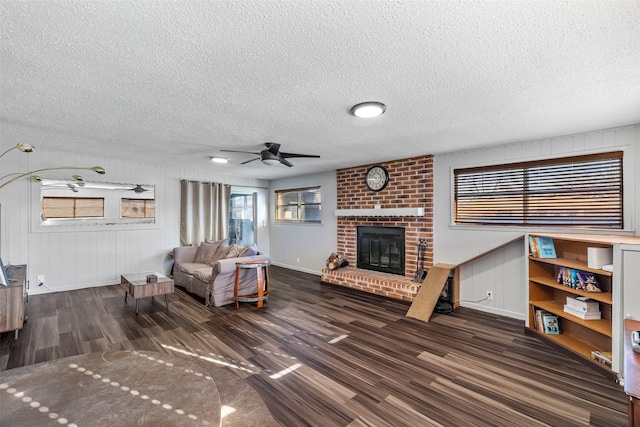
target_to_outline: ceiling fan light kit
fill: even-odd
[[[265,157],[261,159],[262,163],[268,165],[274,165],[280,163],[280,161],[277,157],[273,156],[275,157]]]
[[[383,103],[375,101],[370,101],[357,104],[352,107],[350,111],[354,116],[361,118],[372,118],[377,117],[381,115],[386,111],[386,107]]]
[[[150,191],[146,189],[139,184],[137,184],[134,188],[130,189],[133,191],[137,194],[140,194],[146,191]]]

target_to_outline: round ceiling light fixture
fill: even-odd
[[[350,111],[354,116],[361,118],[370,118],[377,117],[381,115],[386,111],[386,107],[383,103],[374,101],[370,101],[357,104],[352,107]]]
[[[225,158],[219,157],[211,157],[211,161],[215,163],[225,164],[228,163],[229,160]]]
[[[263,150],[260,154],[260,158],[263,164],[268,165],[275,165],[281,162],[277,155],[273,154],[272,152],[267,150]]]

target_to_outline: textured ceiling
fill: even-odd
[[[427,154],[555,136],[640,122],[640,2],[636,1],[497,1],[355,1],[351,0],[277,1],[109,1],[40,2],[3,0],[0,4],[1,80],[0,135],[4,147],[20,142],[33,143],[40,152],[73,151],[184,168],[216,171],[223,174],[270,179]],[[291,159],[295,167],[267,166],[258,161],[238,166],[253,156],[226,152],[229,165],[214,165],[207,159],[224,149],[258,151],[267,140],[282,144],[282,151],[318,154],[321,159]],[[376,99],[388,105],[386,114],[376,119],[358,119],[347,113],[354,103]]]

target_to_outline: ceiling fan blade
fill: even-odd
[[[277,156],[280,148],[281,144],[272,142],[268,142],[264,144],[266,145],[268,151]]]
[[[252,162],[256,160],[260,160],[262,158],[258,157],[256,158],[255,158],[239,163],[242,164],[246,164]]]
[[[250,154],[258,155],[261,153],[251,152],[244,151],[232,150],[221,149],[218,151],[227,152],[243,153]]]
[[[320,158],[320,156],[318,155],[303,154],[289,153],[280,152],[280,156],[283,158]]]
[[[293,167],[294,165],[285,159],[284,158],[280,158],[280,163],[281,163],[289,167]]]

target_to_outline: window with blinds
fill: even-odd
[[[308,188],[283,190],[276,191],[276,221],[281,222],[316,223],[321,223],[321,187],[312,187]]]
[[[141,199],[121,198],[121,218],[155,218],[155,199]]]
[[[100,218],[104,217],[104,198],[57,197],[42,197],[42,215],[43,219],[56,219],[87,218]]]
[[[532,226],[563,226],[617,229],[623,229],[622,152],[612,152],[601,154],[558,159],[454,170],[455,224],[465,224]]]

